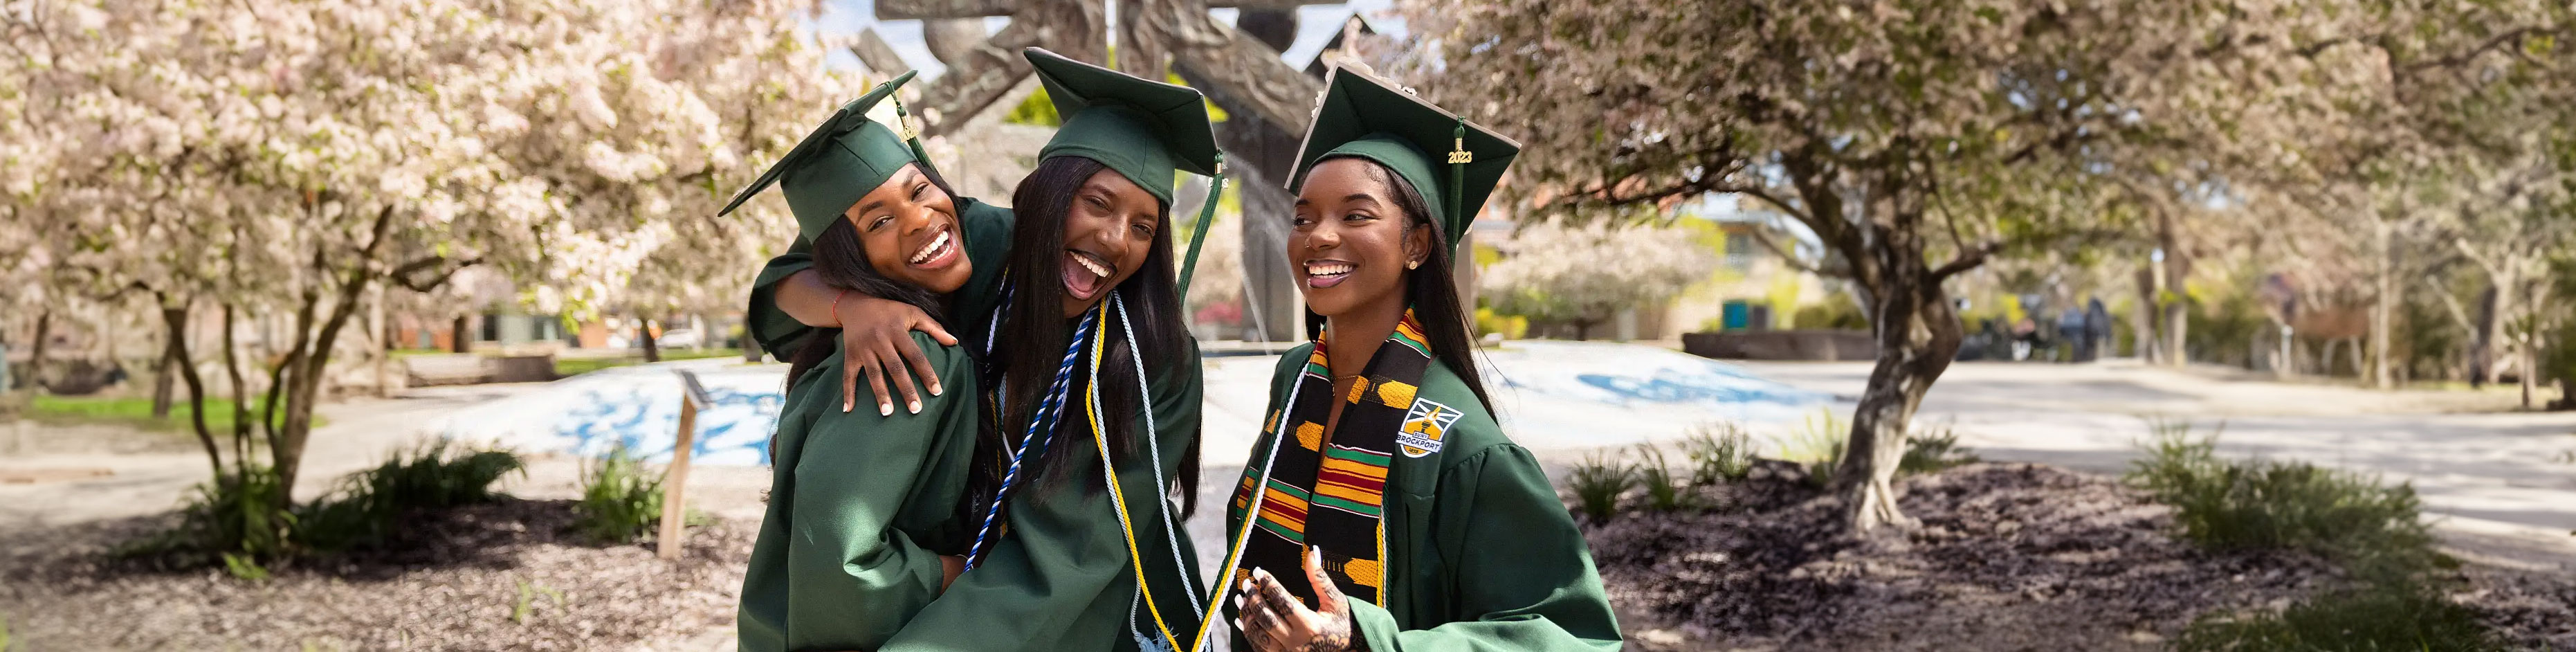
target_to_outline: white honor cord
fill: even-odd
[[[1217,585],[1211,588],[1211,600],[1221,600],[1223,596],[1232,594],[1232,577],[1240,564],[1242,547],[1247,544],[1251,531],[1256,527],[1266,496],[1266,485],[1271,478],[1277,454],[1287,435],[1281,432],[1290,409],[1282,407],[1272,424],[1273,446],[1263,460],[1261,471],[1252,490],[1242,526],[1229,546],[1227,560],[1217,576]],[[1191,652],[1198,652],[1212,630],[1203,624],[1200,637],[1193,641]],[[1284,406],[1295,406],[1302,382],[1291,383],[1291,391]]]
[[[1135,365],[1140,399],[1143,405],[1148,437],[1146,438],[1156,489],[1163,494],[1156,500],[1166,529],[1167,539],[1176,561],[1176,569],[1185,576],[1184,591],[1195,617],[1205,618],[1205,609],[1196,587],[1197,577],[1187,577],[1189,567],[1177,542],[1178,527],[1172,515],[1175,510],[1170,503],[1164,477],[1160,472],[1159,437],[1153,409],[1153,396],[1150,391],[1141,359],[1141,353],[1129,319],[1118,294],[1112,293],[1111,306],[1117,310],[1121,328],[1131,346],[1131,361]],[[1096,368],[1093,381],[1097,387]]]

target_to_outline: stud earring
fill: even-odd
[[[1421,261],[1417,260],[1408,261],[1407,266],[1408,269],[1417,269],[1419,266]]]

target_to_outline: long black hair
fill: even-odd
[[[1002,310],[985,386],[1003,389],[998,428],[986,430],[984,459],[995,459],[1021,440],[1058,369],[1076,323],[1061,314],[1066,291],[1058,277],[1066,244],[1065,221],[1084,182],[1108,167],[1090,158],[1067,156],[1044,159],[1014,190],[1013,205],[1017,218],[1008,268],[1012,295]],[[1108,343],[1100,368],[1103,426],[1115,463],[1132,464],[1142,457],[1141,430],[1133,415],[1150,407],[1151,396],[1135,396],[1137,351],[1158,351],[1159,355],[1144,357],[1144,369],[1153,378],[1173,378],[1199,362],[1190,356],[1176,293],[1169,204],[1160,205],[1157,226],[1144,265],[1111,291],[1120,294],[1136,338],[1129,342],[1114,310],[1096,326],[1095,336]],[[1044,452],[1022,467],[1020,476],[1044,493],[1071,478],[1094,478],[1096,470],[1067,468],[1069,452],[1089,444],[1087,410],[1076,397],[1085,395],[1087,374],[1077,373]],[[1163,490],[1180,492],[1185,517],[1196,509],[1199,445],[1195,436],[1182,455],[1176,484]],[[990,496],[999,479],[988,465],[981,465],[973,483],[979,496]],[[1160,428],[1180,428],[1180,424],[1155,424]]]
[[[1452,270],[1453,258],[1449,245],[1454,234],[1445,233],[1437,220],[1433,220],[1424,197],[1416,187],[1375,160],[1356,156],[1333,156],[1323,160],[1349,158],[1364,162],[1368,175],[1392,188],[1395,202],[1405,217],[1407,236],[1413,228],[1428,228],[1432,236],[1425,268],[1408,270],[1404,296],[1423,328],[1434,357],[1458,376],[1490,414],[1494,408],[1471,355],[1475,346],[1469,319],[1470,307],[1463,305]],[[1316,338],[1324,329],[1325,317],[1307,310],[1307,335]]]

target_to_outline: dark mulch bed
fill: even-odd
[[[2155,650],[2196,616],[2209,610],[2276,606],[2339,581],[2333,568],[2317,558],[2293,554],[2219,554],[2200,550],[2170,537],[2167,509],[2110,480],[2032,464],[1978,464],[1901,480],[1903,510],[1922,524],[1906,534],[1859,541],[1839,537],[1838,502],[1808,487],[1796,465],[1766,461],[1743,483],[1714,489],[1724,507],[1709,513],[1626,516],[1587,531],[1595,556],[1637,649],[1950,650]]]
[[[0,533],[0,608],[16,646],[28,650],[288,649],[561,650],[628,649],[642,642],[681,640],[732,624],[741,575],[757,524],[730,520],[691,529],[684,556],[672,562],[656,559],[649,545],[594,546],[567,530],[573,518],[570,501],[507,500],[416,517],[395,544],[278,567],[264,583],[236,580],[219,569],[164,570],[151,560],[120,559],[106,549],[170,525],[169,516]]]

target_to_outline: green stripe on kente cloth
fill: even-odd
[[[1316,505],[1327,506],[1354,512],[1374,518],[1380,516],[1380,508],[1361,504],[1351,501],[1331,496],[1318,496],[1310,503]]]
[[[1341,448],[1337,446],[1328,446],[1324,452],[1325,457],[1353,461],[1379,467],[1388,467],[1392,459],[1388,456],[1375,454],[1363,451]]]
[[[1281,480],[1275,478],[1270,481],[1269,486],[1301,500],[1312,501],[1309,492],[1290,485]]]
[[[1256,521],[1262,528],[1295,543],[1302,544],[1306,541],[1302,533],[1291,531],[1284,526],[1265,518]]]
[[[1394,333],[1390,339],[1399,342],[1403,343],[1419,352],[1426,357],[1430,356],[1427,343],[1415,339],[1406,335],[1400,329]]]

